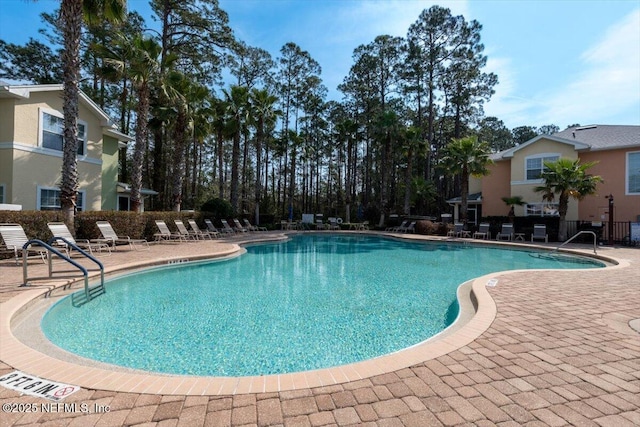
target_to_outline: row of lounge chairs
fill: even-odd
[[[398,226],[388,227],[384,230],[390,232],[410,233],[414,233],[415,229],[416,221],[413,221],[405,220]]]
[[[110,255],[112,250],[117,250],[118,246],[127,246],[130,250],[149,249],[149,242],[145,239],[134,239],[129,236],[117,234],[108,221],[97,221],[96,224],[102,236],[100,239],[75,239],[64,222],[52,222],[47,224],[53,238],[50,243],[70,256],[73,247],[77,247],[93,255]],[[237,219],[233,220],[235,227],[231,227],[226,220],[222,220],[223,228],[217,229],[209,219],[205,219],[206,229],[201,229],[194,220],[188,219],[189,231],[182,220],[173,220],[178,231],[172,232],[163,220],[155,220],[158,232],[154,234],[154,238],[157,242],[166,241],[191,241],[217,238],[226,235],[267,230],[266,228],[253,226],[246,218],[244,227]],[[29,240],[21,224],[0,224],[0,236],[4,244],[3,250],[13,253],[17,265],[24,246]],[[29,246],[28,252],[39,256],[46,263],[48,251],[43,247],[35,244]]]
[[[483,223],[479,224],[479,229],[472,234],[469,230],[464,230],[464,225],[461,223],[455,223],[453,229],[448,231],[447,236],[452,237],[483,239],[487,240],[491,239],[490,224],[488,223]],[[515,241],[517,240],[524,241],[524,233],[516,233],[512,223],[505,223],[501,225],[501,230],[496,235],[496,240]],[[546,230],[546,225],[542,224],[535,224],[531,238],[531,242],[538,240],[543,240],[548,243],[548,234]]]

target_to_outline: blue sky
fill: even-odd
[[[404,37],[410,25],[416,21],[421,11],[435,4],[450,8],[455,15],[461,14],[468,20],[475,19],[483,25],[482,38],[488,58],[487,70],[497,74],[500,82],[492,99],[485,107],[485,114],[501,118],[509,128],[524,125],[557,124],[561,129],[570,124],[625,124],[640,125],[640,0],[537,0],[533,1],[499,0],[440,1],[410,0],[220,0],[221,7],[229,14],[230,24],[237,36],[250,45],[264,48],[277,57],[282,46],[291,40],[310,53],[322,66],[322,77],[332,99],[341,98],[336,88],[350,69],[353,51],[358,45],[368,43],[381,33]],[[0,0],[0,39],[15,43],[25,43],[29,37],[42,38],[36,31],[42,27],[38,13],[55,10],[60,0]],[[129,9],[138,10],[151,25],[148,0],[128,0]]]

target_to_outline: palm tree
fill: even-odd
[[[555,199],[555,195],[558,194],[559,230],[558,235],[559,241],[565,241],[567,236],[566,214],[568,209],[568,203],[570,197],[580,201],[585,197],[596,193],[597,184],[603,182],[600,176],[586,174],[586,171],[598,162],[590,162],[581,164],[579,159],[574,160],[562,158],[554,162],[545,162],[540,178],[544,180],[544,185],[536,187],[534,191],[542,193],[545,200],[551,201]]]
[[[463,138],[453,139],[448,145],[444,147],[443,156],[440,161],[442,166],[448,170],[452,175],[460,175],[461,183],[461,220],[466,226],[467,220],[469,186],[469,180],[470,176],[478,177],[488,175],[489,173],[488,167],[492,162],[489,157],[490,149],[489,145],[483,142],[479,142],[476,136],[469,136]]]
[[[508,217],[509,217],[511,223],[515,222],[514,221],[515,214],[514,209],[515,206],[521,206],[525,204],[526,203],[521,196],[514,196],[512,197],[503,197],[501,198],[510,209],[508,213]]]
[[[246,125],[248,110],[248,99],[249,93],[247,88],[233,85],[229,91],[223,90],[225,98],[229,120],[228,124],[232,127],[233,135],[233,140],[231,174],[230,200],[233,210],[235,216],[239,211],[239,172],[240,150],[240,141],[244,126]]]
[[[254,117],[254,125],[256,129],[256,136],[255,140],[256,148],[256,174],[255,197],[255,223],[260,224],[259,220],[260,210],[260,203],[262,191],[262,180],[261,176],[262,160],[262,147],[266,139],[265,130],[273,125],[281,112],[274,107],[278,99],[276,96],[272,95],[265,89],[259,90],[254,88],[250,94],[250,98],[252,113]]]
[[[62,27],[64,48],[62,54],[63,78],[63,104],[64,126],[63,135],[64,139],[61,186],[60,190],[61,206],[67,226],[73,229],[75,214],[78,185],[77,156],[78,143],[77,138],[78,127],[77,123],[78,117],[80,66],[80,54],[79,56],[83,17],[91,22],[101,18],[111,20],[115,22],[121,21],[125,15],[126,0],[61,0],[60,14]]]
[[[130,40],[126,39],[123,34],[116,38],[119,46],[115,48],[104,46],[94,46],[97,53],[102,56],[108,68],[114,71],[116,76],[120,77],[125,76],[132,81],[138,101],[136,111],[136,136],[131,174],[131,211],[139,212],[142,202],[141,194],[142,184],[142,172],[145,148],[148,135],[148,119],[150,107],[151,82],[158,77],[160,70],[159,57],[161,53],[161,46],[152,38],[139,35]]]

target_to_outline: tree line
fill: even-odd
[[[120,132],[135,135],[135,142],[121,153],[120,180],[131,183],[131,210],[138,210],[142,201],[140,191],[144,187],[159,191],[149,208],[159,210],[198,209],[211,198],[227,200],[235,215],[268,213],[278,218],[299,217],[302,212],[342,216],[348,222],[357,217],[378,218],[381,225],[390,213],[429,215],[446,211],[446,200],[464,191],[463,168],[452,168],[450,142],[473,136],[486,154],[510,148],[539,134],[557,133],[557,126],[507,128],[499,118],[484,116],[483,104],[491,98],[499,78],[484,70],[487,60],[481,40],[482,25],[437,5],[423,11],[403,37],[384,35],[354,49],[351,69],[338,88],[343,97],[340,101],[328,100],[320,66],[305,49],[292,42],[286,43],[275,58],[263,48],[250,46],[234,35],[226,13],[215,0],[150,0],[158,30],[152,30],[137,12],[124,13],[125,0],[61,0],[61,10],[42,16],[47,44],[31,39],[23,46],[0,41],[0,78],[44,84],[65,82],[65,91],[70,79],[117,121]],[[77,55],[78,75],[65,77],[65,69]],[[71,7],[90,3],[103,6],[87,13]],[[74,25],[81,30],[71,34],[69,17],[85,17]],[[69,37],[77,42],[76,55],[68,45]],[[68,190],[65,196],[71,200],[76,192]]]

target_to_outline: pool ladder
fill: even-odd
[[[23,245],[23,286],[28,286],[28,279],[37,279],[28,277],[28,268],[27,257],[29,247],[34,244],[43,247],[48,251],[47,255],[48,263],[48,279],[53,277],[53,269],[52,254],[56,255],[61,259],[72,265],[82,272],[84,277],[84,290],[79,291],[72,294],[72,306],[78,307],[105,293],[104,280],[104,267],[102,263],[94,257],[73,243],[61,237],[55,237],[46,243],[38,239],[31,239]],[[92,287],[89,286],[88,269],[75,261],[52,246],[53,243],[58,240],[63,242],[69,247],[77,251],[84,256],[98,265],[100,272],[100,283]]]

